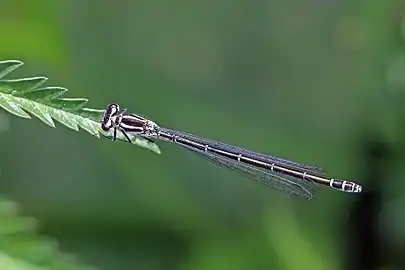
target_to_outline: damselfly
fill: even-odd
[[[125,108],[121,110],[117,104],[109,104],[106,109],[101,120],[101,128],[107,132],[113,130],[113,140],[116,140],[117,132],[121,132],[129,142],[131,142],[128,133],[143,137],[152,141],[156,139],[175,143],[218,165],[232,169],[245,175],[276,190],[280,190],[286,193],[299,196],[308,199],[312,199],[318,184],[330,187],[345,192],[358,193],[362,190],[361,186],[353,182],[329,178],[323,173],[322,169],[311,165],[302,164],[260,153],[255,152],[220,142],[203,138],[183,132],[169,129],[161,127],[154,122],[141,116],[134,114],[129,114]]]

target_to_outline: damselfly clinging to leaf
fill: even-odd
[[[273,189],[282,191],[286,193],[296,195],[308,199],[312,199],[318,184],[330,187],[344,192],[357,193],[361,192],[362,187],[354,182],[329,178],[324,174],[320,168],[310,165],[302,164],[256,152],[230,145],[217,141],[207,139],[179,131],[161,127],[154,122],[141,116],[134,114],[129,114],[125,108],[121,110],[117,104],[109,104],[106,109],[101,120],[101,127],[104,131],[108,132],[113,130],[113,141],[117,136],[117,132],[121,132],[130,143],[131,141],[127,133],[143,137],[150,140],[155,139],[172,142],[181,146],[216,164],[244,174],[258,182],[262,183]]]

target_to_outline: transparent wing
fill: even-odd
[[[296,196],[310,200],[314,198],[317,186],[314,182],[306,180],[294,178],[295,177],[288,176],[272,171],[263,169],[230,159],[226,157],[220,156],[194,148],[189,147],[181,144],[180,145],[217,165],[228,168],[244,175],[254,180],[259,183],[263,184],[272,189],[281,191],[287,194]]]
[[[262,153],[259,153],[242,148],[217,141],[200,137],[195,135],[180,131],[163,128],[161,128],[162,131],[182,137],[204,145],[207,144],[211,147],[219,149],[238,154],[265,162],[271,164],[273,163],[296,170],[304,170],[310,173],[321,176],[325,176],[322,168],[311,165],[298,163],[281,158],[277,157],[270,156]]]

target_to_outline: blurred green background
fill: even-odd
[[[405,120],[405,20],[405,7],[400,0],[373,1],[299,0],[275,1],[181,1],[102,1],[0,0],[0,59],[20,59],[26,64],[8,77],[50,76],[48,85],[68,87],[68,96],[90,98],[89,107],[100,109],[114,101],[133,112],[148,116],[161,125],[215,139],[300,162],[320,165],[329,175],[360,182],[366,191],[373,185],[367,182],[367,166],[363,146],[368,137],[377,136],[396,153],[389,161],[382,184],[383,200],[376,224],[384,240],[396,256],[403,253],[405,239]],[[65,252],[77,254],[81,261],[105,269],[278,269],[285,270],[300,269],[323,270],[345,269],[346,242],[350,240],[349,212],[361,197],[320,187],[317,200],[309,201],[287,197],[214,165],[174,145],[160,142],[161,156],[132,145],[95,139],[84,132],[73,132],[61,125],[51,129],[39,121],[19,119],[1,110],[0,115],[3,122],[0,139],[1,192],[19,203],[24,213],[39,219],[42,233],[56,238]]]

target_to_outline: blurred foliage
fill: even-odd
[[[267,1],[101,1],[2,0],[0,4],[0,27],[3,37],[0,47],[1,59],[21,59],[30,64],[12,74],[21,78],[40,70],[62,85],[68,86],[73,95],[92,97],[93,108],[116,102],[134,112],[147,115],[161,124],[301,162],[317,164],[330,174],[360,182],[365,187],[364,195],[353,196],[322,188],[319,197],[311,202],[295,200],[252,183],[239,176],[211,165],[172,145],[161,144],[162,155],[152,155],[146,151],[57,129],[51,131],[36,121],[0,117],[0,159],[2,192],[20,203],[24,212],[39,219],[42,233],[58,239],[63,250],[79,254],[84,261],[103,269],[342,269],[347,252],[358,253],[355,245],[347,246],[355,231],[349,224],[357,205],[376,184],[368,179],[374,163],[368,163],[363,148],[376,136],[393,151],[393,156],[385,161],[378,191],[383,194],[376,224],[379,239],[383,242],[387,258],[382,266],[397,266],[405,251],[404,201],[405,115],[404,20],[405,8],[402,1],[315,1],[311,0]]]
[[[17,207],[15,203],[1,196],[0,201],[0,269],[17,270],[29,270],[56,269],[60,270],[79,269],[94,269],[77,263],[73,257],[60,254],[54,241],[36,236],[34,231],[36,226],[34,219],[19,217],[17,215]]]

